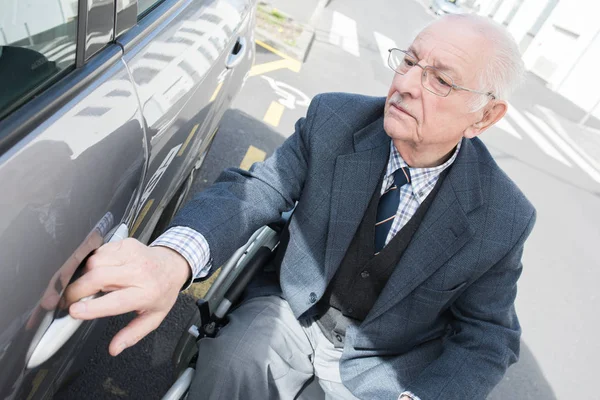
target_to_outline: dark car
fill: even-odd
[[[6,0],[0,11],[0,186],[2,190],[0,212],[0,399],[33,399],[50,397],[81,363],[98,323],[73,320],[60,306],[65,287],[79,275],[87,257],[104,242],[129,236],[146,243],[163,231],[185,195],[195,170],[200,167],[225,111],[241,87],[254,60],[255,0],[56,0],[52,1]]]

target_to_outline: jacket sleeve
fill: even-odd
[[[406,389],[423,400],[484,399],[502,378],[507,368],[518,360],[521,329],[513,306],[517,291],[516,284],[522,270],[521,258],[525,241],[532,229],[535,222],[535,211],[533,211],[529,223],[516,244],[508,254],[470,286],[457,300],[450,309],[454,316],[453,333],[445,340],[442,354],[421,373]]]
[[[306,118],[299,119],[295,126],[295,132],[264,162],[254,164],[248,171],[237,168],[226,169],[213,185],[196,195],[176,216],[170,226],[185,226],[193,229],[202,235],[209,244],[211,258],[215,266],[222,265],[233,252],[245,243],[252,233],[261,227],[279,219],[282,212],[292,209],[300,195],[306,178],[310,159],[309,150],[310,135],[320,99],[318,95],[313,100],[308,109]]]

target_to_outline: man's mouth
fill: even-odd
[[[396,104],[392,102],[390,105],[401,112],[413,118],[414,120],[414,116],[411,116],[413,115],[401,106]]]

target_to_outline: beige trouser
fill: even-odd
[[[327,400],[349,400],[356,399],[341,382],[339,370],[339,361],[342,350],[335,348],[323,334],[317,324],[312,321],[298,321],[294,316],[287,301],[275,296],[251,298],[230,314],[230,321],[215,339],[207,338],[200,340],[198,365],[188,399],[192,400],[277,399],[295,399],[305,386],[315,377],[324,391]]]

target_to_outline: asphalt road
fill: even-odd
[[[581,130],[570,121],[577,120],[583,111],[548,90],[530,75],[523,88],[511,99],[512,109],[504,124],[485,133],[483,138],[501,166],[519,185],[538,210],[538,222],[527,244],[523,259],[524,271],[520,281],[517,308],[523,328],[521,360],[509,370],[505,378],[492,394],[489,399],[511,399],[598,398],[595,381],[600,350],[596,336],[599,323],[596,315],[600,302],[596,287],[600,272],[600,263],[595,248],[600,241],[600,172],[596,160],[600,159],[600,134]],[[268,155],[292,133],[295,121],[306,113],[306,101],[321,92],[338,91],[384,96],[394,73],[385,67],[380,49],[394,42],[399,47],[405,47],[419,28],[432,19],[421,3],[411,0],[385,1],[333,0],[322,14],[317,26],[317,36],[306,62],[297,73],[287,68],[274,70],[250,77],[232,107],[227,113],[203,168],[194,184],[194,191],[202,190],[215,179],[223,168],[259,160]],[[112,398],[116,399],[159,398],[167,390],[172,374],[169,358],[193,304],[189,296],[181,296],[179,302],[160,328],[134,348],[113,359],[106,352],[108,340],[128,319],[123,317],[112,319],[103,337],[99,339],[91,362],[69,388],[56,397],[67,399]],[[258,46],[256,65],[281,60],[282,56]],[[285,2],[279,1],[281,9],[286,11]]]

